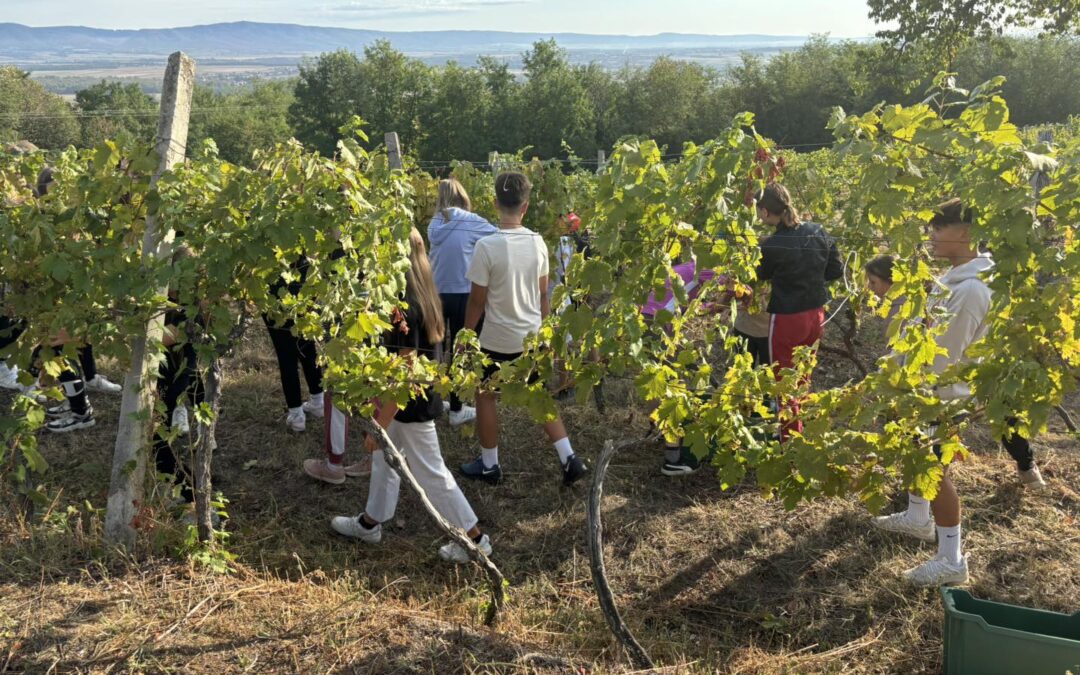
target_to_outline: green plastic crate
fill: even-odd
[[[976,599],[966,591],[942,586],[941,591],[945,609],[944,642],[944,674],[950,675],[1064,675],[1068,672],[1080,675],[1080,612],[1069,615]]]

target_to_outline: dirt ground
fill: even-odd
[[[228,549],[237,555],[234,574],[216,575],[184,562],[173,553],[184,532],[167,517],[148,531],[136,559],[105,555],[99,539],[120,398],[96,394],[97,426],[84,432],[41,438],[55,501],[43,524],[24,528],[9,512],[0,518],[0,672],[93,672],[626,673],[632,670],[606,627],[593,591],[584,539],[584,486],[561,488],[555,453],[524,414],[506,409],[501,454],[506,478],[501,486],[461,485],[495,544],[494,559],[509,579],[509,604],[495,631],[480,626],[487,594],[480,569],[443,563],[435,552],[443,537],[407,490],[380,547],[369,547],[335,536],[327,526],[331,515],[359,513],[368,487],[362,478],[337,486],[319,485],[302,474],[301,461],[321,454],[321,424],[311,424],[304,434],[287,433],[275,361],[264,333],[254,332],[227,368],[224,413],[219,427],[218,486],[229,499]],[[625,619],[656,663],[672,673],[930,673],[940,671],[943,608],[937,590],[909,590],[897,573],[933,554],[933,546],[875,532],[864,509],[854,500],[819,501],[788,512],[747,483],[724,493],[708,470],[676,480],[659,475],[660,448],[640,442],[614,458],[605,486],[604,513],[608,575]],[[1040,496],[1021,491],[1010,460],[982,428],[968,439],[976,453],[955,472],[965,507],[965,544],[972,561],[971,592],[978,597],[1065,612],[1080,610],[1080,447],[1055,418],[1051,432],[1035,440],[1038,458],[1052,489]],[[595,459],[604,440],[645,437],[646,420],[632,410],[627,382],[613,382],[607,387],[608,414],[570,404],[563,411],[577,452]],[[477,442],[442,422],[438,423],[446,461],[452,466],[476,456]],[[823,384],[850,377],[851,365],[824,354],[817,376]]]

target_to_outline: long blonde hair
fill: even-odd
[[[449,209],[454,207],[463,209],[467,211],[471,211],[471,201],[465,189],[457,179],[452,178],[439,180],[436,211],[441,213],[446,220],[450,220]]]
[[[406,274],[407,285],[406,299],[410,306],[416,306],[420,311],[426,331],[426,337],[431,344],[439,343],[444,338],[444,321],[441,303],[433,278],[432,270],[423,239],[419,231],[414,227],[410,234],[410,267]]]

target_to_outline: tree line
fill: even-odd
[[[554,41],[539,41],[524,55],[522,72],[513,72],[505,62],[484,56],[471,68],[454,62],[435,68],[394,49],[388,42],[376,42],[361,54],[340,50],[303,61],[296,79],[257,82],[246,89],[224,93],[200,86],[195,95],[190,147],[212,138],[224,159],[248,164],[252,151],[294,137],[311,149],[332,154],[342,127],[355,114],[368,121],[373,143],[386,131],[397,130],[407,151],[430,163],[447,163],[451,159],[485,160],[491,151],[512,152],[525,147],[540,157],[566,156],[570,152],[586,158],[628,136],[649,136],[674,154],[688,141],[701,144],[743,110],[755,113],[757,131],[788,147],[809,147],[833,140],[827,122],[833,105],[858,113],[880,102],[911,103],[921,100],[940,64],[919,55],[915,46],[901,58],[893,45],[883,41],[831,41],[815,36],[802,47],[767,59],[749,53],[725,71],[664,55],[645,67],[627,66],[613,72],[597,64],[575,65]],[[148,140],[155,130],[157,103],[136,85],[107,80],[78,92],[73,105],[46,91],[22,70],[0,67],[0,141],[28,140],[42,147],[91,146],[119,135]],[[996,37],[967,42],[950,60],[959,86],[973,86],[996,75],[1006,76],[1003,93],[1012,104],[1012,120],[1020,126],[1063,122],[1080,109],[1080,40],[1073,36],[1044,36],[1036,38]]]

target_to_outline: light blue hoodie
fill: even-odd
[[[433,268],[434,280],[439,293],[448,294],[470,293],[472,283],[465,277],[472,259],[476,242],[482,238],[498,232],[499,229],[480,216],[460,208],[452,207],[447,209],[449,220],[438,210],[428,227],[428,238],[432,247],[429,255]]]

